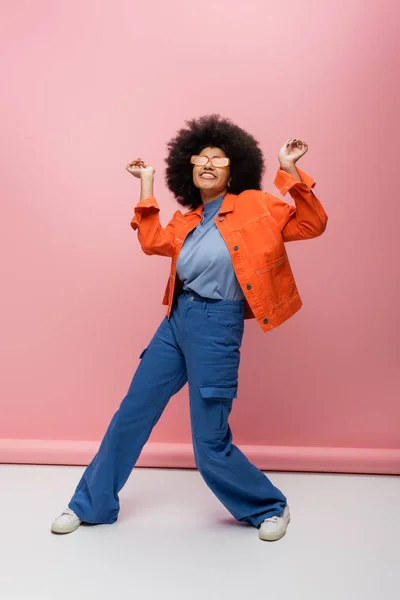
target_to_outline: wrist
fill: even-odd
[[[141,174],[141,181],[144,182],[153,182],[154,180],[154,172],[152,173],[145,173]]]
[[[295,162],[291,161],[292,162],[281,162],[280,165],[281,170],[282,170],[287,173],[294,178],[299,181],[302,181],[300,174],[297,169],[295,165]]]
[[[292,161],[288,162],[280,162],[280,167],[282,170],[293,169],[294,166],[295,168],[295,163]]]

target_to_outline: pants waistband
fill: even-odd
[[[178,298],[183,297],[189,298],[193,301],[201,302],[216,303],[221,303],[235,305],[237,306],[244,305],[244,299],[235,301],[235,300],[216,299],[212,298],[206,298],[191,290],[185,290],[180,294],[179,294]]]

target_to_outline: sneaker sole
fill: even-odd
[[[290,522],[290,518],[289,516],[285,530],[281,533],[273,535],[263,534],[261,530],[261,528],[259,532],[259,538],[264,541],[277,541],[282,538],[286,534],[287,526],[288,526]]]
[[[80,521],[79,523],[67,527],[65,526],[60,526],[53,524],[51,527],[51,531],[52,533],[61,534],[65,534],[70,533],[74,531],[80,527],[81,523]]]

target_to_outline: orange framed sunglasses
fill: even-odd
[[[190,160],[191,164],[199,166],[204,166],[210,161],[213,167],[228,167],[230,164],[230,159],[227,157],[214,157],[210,159],[206,156],[192,155]]]

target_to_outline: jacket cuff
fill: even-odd
[[[313,178],[297,167],[296,168],[302,180],[301,182],[285,171],[280,168],[278,168],[274,182],[274,184],[279,190],[282,195],[286,195],[286,194],[294,185],[299,184],[304,184],[310,189],[314,187],[316,182]]]
[[[154,195],[143,200],[139,201],[135,208],[135,212],[137,208],[143,208],[154,207],[158,209],[159,209],[159,206]]]
[[[154,196],[152,196],[143,200],[142,200],[136,205],[134,210],[135,214],[130,223],[131,227],[135,230],[139,227],[139,222],[140,218],[139,216],[142,210],[148,208],[154,208],[159,211],[159,206]]]

